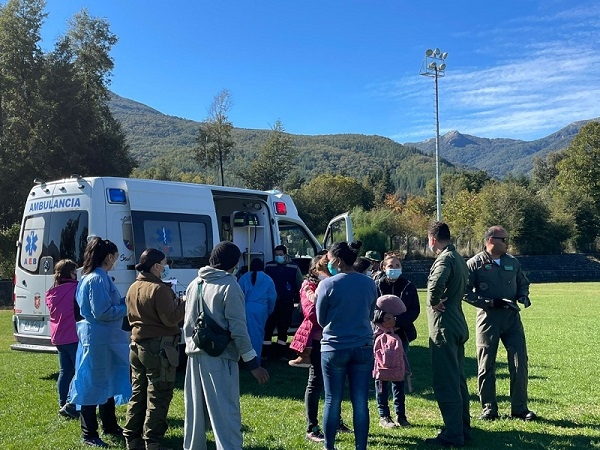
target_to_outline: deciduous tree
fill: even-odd
[[[220,169],[221,183],[224,187],[224,162],[229,156],[235,145],[232,135],[233,125],[229,120],[227,115],[232,106],[232,99],[229,90],[224,89],[215,96],[208,110],[208,116],[200,125],[197,140],[197,145],[196,149],[198,162],[208,167],[217,165]]]

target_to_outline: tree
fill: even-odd
[[[43,68],[43,53],[39,45],[41,38],[40,30],[46,15],[42,12],[45,4],[42,0],[10,0],[4,6],[0,6],[0,190],[3,194],[3,200],[0,204],[0,227],[8,226],[17,221],[21,213],[21,206],[38,165],[32,160],[35,155],[30,148],[31,142],[36,138],[33,130],[40,120],[39,105],[38,84]]]
[[[36,0],[12,0],[0,10],[0,187],[7,200],[0,205],[0,226],[8,226],[19,219],[23,202],[34,178],[49,180],[73,174],[127,176],[135,165],[128,151],[124,133],[108,108],[109,91],[107,86],[112,64],[109,52],[116,39],[105,20],[92,18],[84,12],[75,16],[66,35],[58,40],[52,52],[44,54],[39,46],[40,36],[39,30],[45,16],[43,12],[44,2]]]
[[[290,135],[284,132],[283,126],[279,118],[273,126],[266,142],[260,149],[257,155],[244,170],[240,170],[236,171],[236,175],[244,181],[247,187],[255,189],[266,190],[272,189],[277,187],[281,189],[284,181],[294,166],[294,160],[298,151],[292,145],[292,140]]]
[[[368,208],[371,202],[371,194],[356,179],[339,175],[324,174],[316,177],[304,185],[302,189],[291,193],[301,216],[310,229],[318,231],[324,230],[332,217],[350,210],[357,206]]]
[[[220,169],[221,183],[224,187],[224,171],[223,164],[230,154],[235,145],[232,135],[233,125],[228,119],[227,114],[233,104],[229,90],[224,89],[214,97],[214,99],[208,110],[208,117],[200,124],[196,149],[198,162],[208,167],[218,165]]]
[[[480,210],[477,215],[475,229],[477,235],[482,236],[489,227],[495,225],[501,225],[507,230],[511,238],[510,246],[513,252],[523,254],[548,254],[560,252],[562,242],[566,237],[556,225],[551,221],[550,212],[545,203],[534,193],[518,184],[512,183],[489,183],[484,187],[479,195]]]

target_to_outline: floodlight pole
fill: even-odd
[[[420,71],[420,75],[428,76],[434,78],[435,96],[435,123],[436,127],[435,144],[435,160],[436,182],[436,219],[441,222],[441,190],[440,155],[439,132],[439,106],[438,83],[438,78],[444,76],[446,67],[445,60],[448,57],[446,52],[442,53],[437,47],[435,50],[428,49],[425,54],[425,58]]]

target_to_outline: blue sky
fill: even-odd
[[[92,16],[106,18],[119,39],[112,53],[115,63],[111,88],[117,94],[147,105],[163,113],[199,121],[206,119],[208,106],[222,89],[229,89],[233,102],[229,117],[236,128],[268,129],[280,118],[287,132],[306,135],[347,133],[387,136],[401,143],[421,141],[435,136],[434,79],[418,75],[426,49],[437,47],[448,53],[445,77],[439,79],[439,117],[441,134],[453,130],[481,137],[532,140],[544,137],[575,121],[600,117],[600,2],[572,0],[506,0],[499,2],[467,0],[442,1],[430,0],[318,0],[167,0],[47,0],[42,48],[50,51],[57,37],[65,31],[68,18],[86,6]]]

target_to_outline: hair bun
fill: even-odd
[[[350,248],[356,252],[358,252],[362,246],[362,242],[359,240],[360,241],[355,241],[349,244]]]

